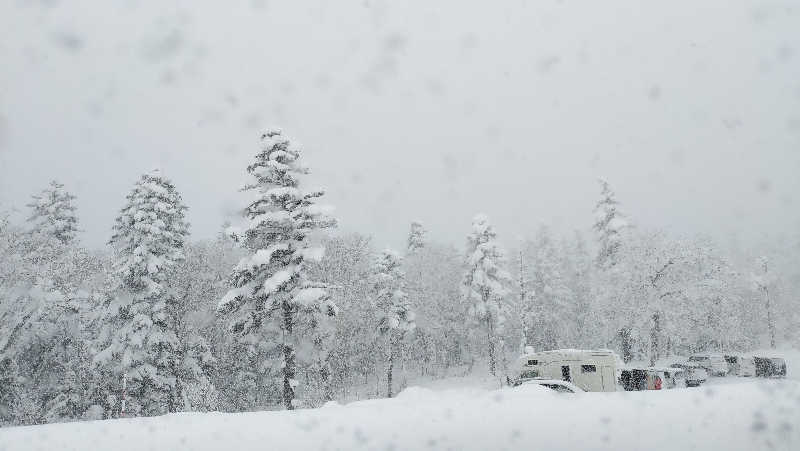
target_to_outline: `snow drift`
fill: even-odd
[[[498,390],[460,389],[437,391],[415,387],[403,391],[397,398],[356,402],[343,406],[332,402],[319,409],[274,412],[183,414],[154,417],[9,428],[0,430],[0,450],[58,449],[63,450],[112,449],[117,451],[146,449],[151,450],[376,449],[460,449],[475,450],[498,449],[648,449],[652,450],[705,449],[745,450],[758,449],[800,449],[800,383],[793,381],[744,381],[726,385],[656,392],[559,394],[537,386],[526,386]]]

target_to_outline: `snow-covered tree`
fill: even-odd
[[[86,303],[86,299],[74,298],[67,298],[58,292],[38,292],[35,288],[30,294],[32,298],[38,296],[38,310],[32,319],[26,326],[16,348],[18,360],[31,386],[38,409],[36,422],[52,422],[82,418],[92,401],[87,395],[87,388],[91,380],[89,362],[89,342],[84,340],[81,309]]]
[[[369,237],[358,233],[351,233],[342,235],[325,237],[323,241],[325,252],[323,259],[310,265],[311,278],[334,287],[329,293],[339,312],[333,320],[335,330],[329,342],[329,351],[326,359],[331,372],[329,384],[316,392],[323,392],[323,399],[331,398],[337,393],[346,397],[354,387],[358,387],[371,376],[376,376],[376,387],[379,383],[377,379],[383,376],[376,373],[381,357],[374,331],[377,320],[377,312],[373,307],[371,279],[374,260],[374,254]]]
[[[507,286],[510,282],[510,277],[503,267],[504,256],[496,240],[496,234],[486,215],[478,214],[473,220],[471,233],[467,236],[466,269],[462,284],[462,300],[467,307],[467,313],[478,326],[485,329],[490,373],[496,375],[497,355],[498,346],[502,347],[502,330],[506,317],[506,297],[508,293]]]
[[[562,241],[561,252],[563,256],[561,265],[564,276],[564,280],[571,295],[573,302],[572,310],[573,314],[572,321],[574,328],[571,345],[583,348],[592,348],[606,344],[597,341],[598,333],[598,318],[594,317],[592,292],[593,280],[593,259],[581,232],[576,231],[571,239],[566,238]]]
[[[643,233],[631,238],[630,242],[615,256],[616,262],[613,268],[599,272],[595,295],[599,302],[598,306],[601,310],[606,330],[604,334],[609,342],[617,341],[623,358],[626,363],[636,357],[644,357],[651,350],[652,330],[662,328],[664,317],[658,312],[663,312],[662,306],[668,297],[680,295],[671,289],[679,284],[679,271],[681,267],[676,256],[679,252],[677,246],[670,247],[662,234]]]
[[[770,296],[770,286],[772,283],[772,275],[770,271],[769,259],[763,255],[757,262],[758,269],[752,278],[757,291],[763,296],[763,302],[767,328],[769,333],[770,346],[773,350],[776,346],[776,338],[774,311],[774,302]]]
[[[189,228],[184,216],[187,209],[173,184],[157,170],[142,175],[130,194],[116,221],[110,243],[116,251],[115,273],[116,285],[109,302],[106,323],[109,328],[102,351],[95,357],[95,361],[109,371],[114,383],[120,381],[123,376],[127,378],[128,411],[135,414],[151,415],[176,411],[181,408],[181,382],[179,376],[183,353],[176,332],[176,300],[171,286],[177,264],[184,258],[183,247]]]
[[[616,262],[616,256],[622,244],[622,234],[625,229],[629,227],[628,222],[624,216],[619,210],[617,201],[615,195],[607,181],[600,179],[601,189],[601,198],[594,209],[595,221],[593,228],[596,232],[599,246],[596,261],[597,265],[602,268],[606,268],[614,266]]]
[[[427,231],[420,221],[412,221],[407,243],[407,252],[410,254],[415,252],[425,247],[427,240]]]
[[[460,304],[460,289],[464,257],[458,249],[433,242],[405,257],[403,265],[406,276],[406,288],[416,319],[416,327],[412,342],[408,347],[407,358],[412,359],[417,366],[421,375],[447,374],[449,368],[461,366],[469,357],[467,348],[470,325],[464,321],[464,310]]]
[[[526,263],[525,252],[521,244],[517,252],[517,287],[518,297],[516,310],[518,313],[522,339],[520,349],[524,352],[527,347],[531,346],[529,325],[533,322],[532,301],[535,294],[530,289],[528,282],[528,268]]]
[[[10,425],[16,423],[18,416],[19,400],[22,389],[19,375],[19,371],[14,359],[7,357],[0,357],[0,426]]]
[[[88,382],[88,344],[84,332],[82,316],[88,293],[97,279],[102,279],[102,268],[94,254],[78,247],[75,242],[64,244],[50,233],[31,233],[9,223],[0,212],[0,357],[12,359],[18,375],[14,419],[16,424],[29,424],[81,418],[91,402],[83,394]]]
[[[322,328],[336,313],[336,308],[323,285],[309,279],[308,262],[321,260],[324,249],[310,245],[310,235],[316,231],[334,226],[336,221],[314,201],[324,194],[320,191],[308,191],[301,187],[300,178],[309,171],[299,163],[300,149],[278,130],[269,130],[261,137],[261,149],[247,170],[253,180],[242,189],[253,196],[242,213],[247,223],[242,231],[233,231],[236,237],[251,254],[240,261],[229,278],[232,287],[219,303],[218,310],[230,319],[230,331],[239,335],[264,334],[268,340],[277,340],[276,347],[281,356],[279,365],[283,378],[282,396],[286,409],[292,409],[297,405],[295,391],[299,383],[297,376],[298,366],[312,366],[326,359],[311,355],[314,350],[320,350]],[[324,379],[327,368],[319,368]]]
[[[531,270],[530,287],[536,294],[528,318],[529,344],[539,350],[554,349],[563,346],[574,346],[575,327],[577,314],[574,294],[567,283],[564,267],[565,263],[548,228],[541,225],[534,241],[529,243],[528,250]]]
[[[31,210],[31,214],[28,219],[34,233],[39,233],[49,235],[53,237],[63,244],[68,244],[74,240],[78,231],[77,224],[76,208],[73,204],[75,197],[64,189],[64,185],[53,180],[41,193],[33,196],[33,201],[27,205]]]
[[[394,250],[386,249],[379,254],[376,258],[373,276],[373,287],[375,294],[374,304],[378,312],[377,332],[385,339],[387,362],[387,397],[392,397],[392,381],[394,365],[400,343],[406,333],[415,329],[415,320],[404,285],[404,275],[401,268],[402,259]]]

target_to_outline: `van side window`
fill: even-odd
[[[581,372],[584,373],[593,373],[597,371],[596,366],[594,365],[581,365]]]
[[[527,365],[532,366],[538,365],[538,360],[534,359],[530,359],[532,360],[528,360]]]

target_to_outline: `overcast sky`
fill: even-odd
[[[411,219],[423,220],[434,238],[461,245],[474,213],[487,213],[506,242],[532,234],[541,222],[563,232],[589,229],[600,175],[611,182],[626,213],[640,226],[664,228],[674,233],[752,240],[800,231],[800,3],[790,1],[698,0],[676,1],[609,0],[477,1],[264,1],[196,2],[0,0],[0,208],[23,208],[29,197],[55,177],[77,196],[84,243],[98,247],[108,240],[112,223],[139,174],[159,166],[184,196],[194,237],[211,237],[240,206],[237,193],[250,158],[257,152],[260,130],[275,124],[303,145],[313,184],[325,188],[344,229],[374,234],[377,244],[402,245]]]

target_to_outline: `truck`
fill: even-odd
[[[537,379],[555,379],[569,382],[588,392],[611,392],[620,390],[617,383],[623,363],[615,352],[608,350],[590,350],[560,349],[539,352],[527,353],[523,354],[517,361],[515,370],[517,375],[516,382]]]

